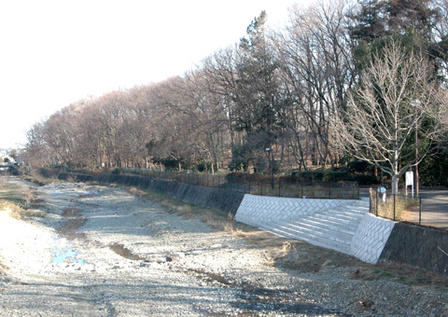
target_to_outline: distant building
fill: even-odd
[[[15,163],[14,157],[13,159],[9,154],[10,150],[0,149],[0,163],[4,162],[5,158],[6,160],[7,158],[8,162]]]

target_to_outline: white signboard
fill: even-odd
[[[409,186],[413,186],[414,184],[414,173],[411,171],[407,172],[406,173],[406,187]]]
[[[406,197],[408,194],[408,186],[411,186],[412,194],[413,197],[414,195],[414,173],[411,171],[407,172],[406,172],[405,176],[406,180]]]

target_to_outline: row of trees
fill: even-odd
[[[423,141],[419,143],[421,160],[428,149],[435,147],[428,140],[435,140],[443,122],[442,112],[447,102],[441,96],[445,93],[448,67],[448,1],[428,0],[360,0],[357,4],[341,1],[294,9],[290,20],[282,30],[267,30],[265,11],[253,20],[239,43],[210,55],[195,69],[184,75],[153,84],[135,87],[125,91],[114,91],[100,97],[78,101],[33,126],[27,134],[28,142],[23,156],[26,161],[36,164],[65,164],[82,167],[148,167],[154,164],[161,164],[168,168],[207,168],[214,172],[218,167],[244,171],[251,167],[256,170],[296,168],[306,170],[312,166],[333,166],[358,158],[368,161],[392,176],[399,177],[410,166],[417,162],[409,155],[415,148],[410,128],[416,126]],[[419,108],[410,106],[413,100],[419,100]]]

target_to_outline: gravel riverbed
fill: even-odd
[[[83,184],[65,183],[33,188],[44,214],[19,220],[9,216],[7,212],[0,212],[0,259],[6,267],[5,272],[0,278],[0,316],[247,316],[448,316],[448,294],[420,287],[413,287],[383,279],[368,281],[349,278],[353,273],[353,267],[337,267],[329,265],[316,272],[302,273],[284,268],[280,265],[273,265],[268,251],[259,245],[255,246],[233,234],[215,231],[198,219],[188,219],[169,212],[158,204],[134,195],[120,188]],[[9,182],[21,183],[17,178]]]

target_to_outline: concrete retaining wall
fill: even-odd
[[[448,275],[448,232],[402,223],[396,223],[392,221],[377,217],[371,214],[366,214],[361,221],[350,244],[350,254],[365,262],[373,264],[382,261],[389,261],[414,267],[441,274]],[[306,199],[284,198],[250,195],[246,194],[236,215],[236,220],[257,227],[263,222],[289,219],[297,221],[302,216],[322,210],[347,204],[346,200],[339,201]]]
[[[214,188],[204,187],[167,180],[160,180],[142,176],[135,175],[103,174],[96,176],[82,174],[68,173],[53,173],[45,170],[41,173],[46,177],[57,177],[64,180],[71,179],[82,182],[94,181],[104,184],[109,184],[114,183],[159,191],[176,198],[184,201],[208,207],[222,212],[235,214],[243,199],[244,194],[229,190]]]
[[[227,213],[235,214],[243,199],[244,194],[233,191],[199,186],[176,182],[175,181],[153,180],[146,186],[151,189],[163,192],[178,199],[192,203],[212,208]]]
[[[394,227],[395,223],[389,220],[379,218],[371,214],[366,214],[363,218],[352,240],[350,247],[350,251],[352,255],[365,262],[373,264],[377,263],[384,248]]]
[[[445,275],[448,275],[448,232],[436,229],[424,227],[420,227],[416,225],[404,223],[396,223],[380,257],[380,261],[389,261],[402,264],[421,269]]]
[[[261,225],[261,222],[268,222],[287,219],[297,219],[301,216],[347,204],[350,200],[313,199],[290,198],[250,195],[246,194],[240,206],[236,215],[236,220],[257,227]]]

